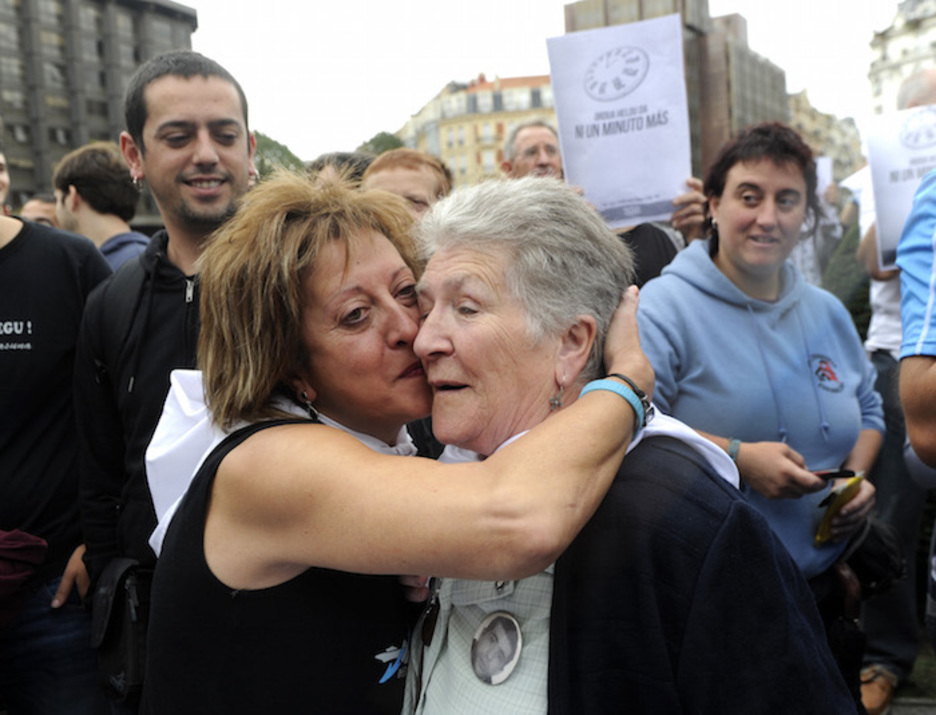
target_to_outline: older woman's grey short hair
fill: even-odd
[[[424,259],[428,260],[435,252],[460,248],[507,256],[507,287],[525,308],[528,324],[534,338],[558,335],[571,326],[579,315],[593,315],[597,324],[597,339],[580,379],[587,380],[601,375],[604,341],[611,319],[624,291],[635,279],[632,253],[622,240],[611,231],[593,208],[560,180],[541,177],[526,177],[520,179],[488,182],[458,191],[437,203],[423,218],[416,232]]]

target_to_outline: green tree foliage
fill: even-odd
[[[289,148],[259,131],[254,132],[256,140],[255,165],[261,177],[268,176],[277,169],[284,168],[295,170],[304,170],[304,164]]]
[[[404,146],[403,142],[395,135],[388,132],[382,131],[375,135],[370,139],[357,147],[356,151],[370,154],[377,155],[389,150],[399,148]]]
[[[822,279],[823,287],[837,296],[848,309],[862,338],[866,337],[870,317],[869,294],[869,277],[862,264],[858,261],[856,254],[860,238],[860,232],[857,222],[844,235],[831,258]]]

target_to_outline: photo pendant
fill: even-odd
[[[522,634],[520,626],[516,618],[508,612],[499,611],[491,614],[485,618],[473,636],[471,648],[471,662],[475,674],[482,682],[492,685],[498,685],[506,681],[514,671],[519,661],[522,648]]]

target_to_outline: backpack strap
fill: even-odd
[[[102,353],[95,357],[95,367],[98,383],[108,380],[110,373],[119,362],[120,356],[128,338],[133,321],[141,302],[146,275],[138,257],[126,262],[103,287],[101,319]]]

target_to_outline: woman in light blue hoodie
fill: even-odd
[[[704,182],[713,232],[708,239],[694,242],[642,290],[638,315],[642,344],[657,374],[656,406],[702,432],[735,458],[748,499],[763,513],[814,587],[818,586],[861,527],[874,502],[874,487],[867,481],[832,523],[832,541],[817,547],[813,540],[825,509],[818,506],[833,486],[813,472],[843,468],[867,473],[879,449],[883,427],[881,401],[874,389],[874,370],[864,352],[849,313],[835,296],[806,282],[788,259],[807,214],[816,212],[816,173],[811,151],[793,129],[775,122],[748,128],[723,148]]]

